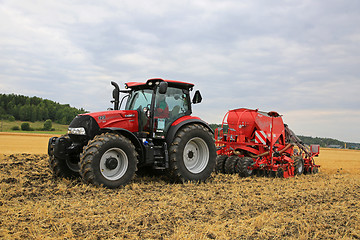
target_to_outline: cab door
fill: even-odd
[[[179,118],[186,115],[190,115],[191,111],[189,107],[189,95],[187,90],[178,88],[168,87],[165,94],[160,94],[159,91],[156,91],[155,101],[154,108],[154,130],[155,136],[163,138],[166,136],[167,131],[172,123]]]
[[[153,90],[151,89],[140,89],[138,90],[134,90],[130,95],[126,108],[128,110],[135,110],[138,112],[139,132],[146,132],[150,133],[151,132],[151,128],[150,124],[151,124],[150,118],[151,100],[152,102]]]

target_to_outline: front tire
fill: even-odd
[[[79,160],[77,156],[75,160],[74,155],[70,160],[70,156],[67,156],[63,158],[56,157],[54,154],[54,147],[50,142],[52,139],[52,137],[49,141],[49,149],[48,148],[49,157],[48,164],[49,162],[49,167],[55,179],[56,178],[72,178],[79,177],[79,163],[78,165]],[[66,135],[60,136],[65,139],[69,139],[69,136]]]
[[[189,181],[200,182],[204,181],[210,176],[214,169],[216,162],[216,151],[214,138],[208,129],[201,125],[197,124],[188,125],[179,130],[174,139],[170,147],[170,166],[172,175],[176,181],[185,182]]]
[[[79,177],[79,171],[75,164],[70,161],[66,159],[62,159],[54,156],[55,155],[50,155],[49,158],[49,168],[51,169],[52,173],[55,178],[72,178]]]
[[[86,183],[91,183],[98,186],[102,185],[108,188],[117,188],[125,185],[130,182],[133,178],[137,169],[137,154],[134,146],[130,140],[121,135],[113,133],[105,133],[97,136],[86,145],[80,157],[80,174]]]

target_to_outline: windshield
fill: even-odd
[[[143,89],[141,90],[137,90],[131,93],[126,105],[125,109],[128,110],[134,110],[141,109],[145,107],[151,108],[150,107],[152,96],[153,90],[149,89]]]

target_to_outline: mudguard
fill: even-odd
[[[208,124],[204,121],[197,117],[189,116],[185,116],[181,118],[180,118],[173,123],[170,127],[167,134],[166,139],[167,144],[170,146],[178,130],[182,127],[189,124],[193,124],[195,123],[200,124],[207,128],[213,135],[214,133],[214,132]]]

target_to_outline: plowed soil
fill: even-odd
[[[317,162],[322,165],[320,174],[307,175],[286,179],[259,177],[240,178],[236,175],[213,174],[207,182],[202,184],[173,184],[165,177],[136,177],[131,184],[116,190],[103,189],[82,183],[79,179],[54,179],[49,171],[46,154],[21,153],[0,155],[0,239],[360,239],[360,178],[359,174],[360,164],[360,151],[322,149]],[[40,147],[46,153],[46,145]],[[28,142],[36,142],[29,137]]]

